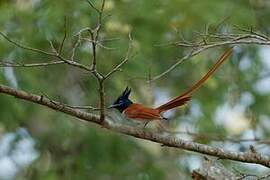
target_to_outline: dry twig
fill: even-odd
[[[218,39],[222,39],[222,41],[212,41],[208,42],[204,41],[200,41],[199,43],[187,42],[186,40],[184,41],[180,41],[164,44],[166,45],[170,45],[188,48],[191,48],[190,52],[184,56],[180,58],[176,59],[176,63],[175,63],[168,68],[163,72],[153,77],[150,81],[155,81],[163,77],[173,70],[184,61],[189,59],[209,49],[210,49],[227,45],[238,45],[243,44],[264,45],[270,45],[270,39],[262,35],[252,33],[250,34],[207,34],[207,36],[214,37]],[[202,36],[205,34],[199,34]]]

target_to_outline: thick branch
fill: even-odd
[[[25,92],[25,91],[18,90],[8,87],[9,86],[0,85],[0,93],[5,94],[11,95],[17,98],[26,100],[26,101],[38,104],[49,107],[51,109],[53,109],[78,118],[83,120],[95,123],[99,123],[99,117],[93,114],[87,113],[82,111],[76,110],[65,105],[59,102],[50,100],[42,95],[37,95]]]
[[[145,129],[135,128],[130,126],[118,124],[107,123],[107,119],[104,124],[103,122],[101,126],[114,131],[128,135],[138,138],[147,140],[159,143],[165,146],[178,148],[196,152],[213,156],[223,159],[228,159],[242,162],[260,164],[270,168],[270,157],[256,152],[235,152],[226,150],[197,143],[180,139],[172,135],[164,135],[157,133],[143,130]],[[59,111],[89,122],[100,124],[100,119],[98,116],[91,113],[81,112],[83,111],[73,109],[64,105],[60,103],[49,99],[42,96],[31,94],[24,91],[18,90],[2,85],[0,85],[0,93],[10,95],[21,99],[48,107],[57,111]]]

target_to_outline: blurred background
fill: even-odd
[[[199,34],[206,31],[221,32],[228,29],[233,32],[235,27],[252,28],[267,35],[270,30],[270,2],[266,0],[192,0],[173,0],[169,1],[159,0],[107,0],[104,11],[105,15],[101,32],[101,39],[115,39],[111,41],[105,41],[103,45],[110,48],[98,48],[98,69],[104,73],[109,71],[124,58],[129,43],[128,34],[132,31],[133,43],[133,55],[129,62],[123,67],[123,71],[114,75],[106,84],[106,104],[112,103],[128,84],[133,90],[131,99],[154,107],[179,94],[189,87],[205,73],[226,47],[211,49],[186,61],[165,76],[151,83],[146,82],[150,78],[161,73],[187,53],[186,49],[165,44],[177,41],[183,37],[188,41],[194,41],[200,38]],[[15,98],[0,94],[0,179],[116,179],[191,179],[191,172],[202,164],[203,159],[202,155],[177,149],[162,147],[156,144],[103,130],[91,124],[79,121],[66,115]],[[270,95],[270,48],[266,46],[242,45],[236,47],[232,57],[194,96],[192,101],[186,107],[171,111],[164,116],[170,117],[169,126],[174,130],[232,137],[236,139],[251,138],[269,139],[270,125]],[[33,47],[51,51],[50,40],[58,47],[64,35],[65,16],[67,21],[67,39],[64,49],[64,55],[69,56],[76,39],[74,35],[83,28],[96,25],[97,13],[83,0],[76,1],[68,0],[57,1],[51,0],[0,0],[0,30],[16,41]],[[44,68],[0,68],[0,83],[37,94],[44,94],[53,99],[72,105],[87,105],[98,106],[97,83],[93,77],[75,68],[64,65],[57,65]],[[18,63],[34,63],[51,61],[53,58],[19,49],[0,37],[0,57],[2,61],[10,61]],[[259,165],[251,165],[228,161],[222,161],[228,170],[253,173],[258,175],[266,173],[267,169]],[[196,140],[202,143],[237,151],[247,151],[250,143],[215,142],[205,138]],[[79,62],[90,65],[91,56],[90,43],[82,42],[75,55]],[[270,155],[269,144],[255,144],[256,150]],[[179,133],[180,138],[190,139],[191,138]],[[97,0],[92,2],[98,7],[101,1]]]

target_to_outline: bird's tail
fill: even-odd
[[[233,48],[231,48],[229,49],[223,53],[216,63],[213,66],[204,76],[191,87],[186,91],[179,96],[160,106],[156,108],[159,112],[163,112],[185,104],[191,99],[191,94],[195,91],[199,89],[207,79],[212,75],[228,57],[232,54],[233,50]]]

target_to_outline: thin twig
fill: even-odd
[[[71,108],[78,109],[84,109],[94,111],[99,111],[100,109],[101,108],[96,108],[92,106],[77,106],[67,105],[66,103],[66,106]]]
[[[58,55],[61,55],[62,53],[63,48],[67,35],[67,20],[65,16],[64,23],[64,36],[58,50]]]
[[[94,42],[93,40],[86,38],[81,38],[82,40],[92,43],[96,43],[96,45],[104,49],[109,50],[114,50],[117,48],[114,48],[108,47],[102,44],[101,41]]]
[[[58,54],[57,50],[56,50],[52,41],[50,39],[49,42],[53,53],[56,55]]]
[[[55,57],[62,61],[63,61],[68,64],[75,67],[91,72],[92,72],[91,68],[89,68],[89,67],[79,63],[72,60],[67,59],[57,54],[51,53],[38,49],[26,46],[16,42],[12,40],[7,36],[1,32],[0,31],[0,35],[1,35],[8,41],[18,47],[26,50],[38,53],[43,54],[50,56]]]
[[[98,80],[104,79],[103,78],[103,77],[97,70],[97,44],[96,42],[98,37],[96,36],[94,32],[90,31],[91,37],[92,47],[91,45],[92,51],[92,56],[91,71]]]
[[[270,45],[270,41],[267,40],[261,36],[259,36],[255,34],[245,34],[243,35],[234,37],[233,39],[222,41],[209,42],[205,44],[197,43],[199,44],[194,43],[176,42],[166,45],[174,45],[183,47],[192,48],[192,50],[186,55],[182,57],[177,59],[177,62],[172,65],[163,72],[155,76],[151,81],[155,81],[161,78],[173,70],[180,64],[184,61],[201,53],[202,52],[212,48],[218,47],[226,45],[232,45],[249,44],[266,45]]]
[[[89,30],[91,36],[92,44],[92,50],[93,56],[91,68],[92,68],[92,71],[94,74],[98,79],[102,79],[103,78],[100,73],[97,72],[96,64],[97,62],[97,52],[96,54],[97,48],[97,43],[99,39],[99,33],[101,29],[102,19],[102,17],[104,9],[105,4],[105,0],[102,0],[102,2],[100,10],[97,11],[99,15],[98,18],[98,22],[96,28],[93,30]],[[89,4],[93,4],[89,1],[88,0]],[[96,10],[96,7],[95,9],[93,5],[92,7]]]
[[[123,61],[120,62],[122,63],[120,63],[108,73],[103,77],[106,79],[108,78],[116,72],[119,71],[122,66],[128,62],[130,55],[130,53],[132,49],[132,38],[130,32],[129,35],[129,42],[128,51],[127,49],[126,55]]]
[[[27,64],[17,63],[6,61],[0,61],[0,66],[3,67],[45,67],[53,65],[63,64],[66,62],[62,61],[54,61],[50,62],[38,63],[31,63]]]
[[[55,54],[51,53],[38,49],[26,46],[16,42],[12,40],[6,35],[0,31],[0,35],[6,39],[8,41],[16,46],[26,50],[32,51],[38,53],[44,54],[50,56],[55,56]]]
[[[74,61],[74,57],[75,57],[76,50],[80,44],[81,42],[81,34],[76,35],[77,38],[73,46],[71,56],[70,57],[71,61]]]
[[[98,40],[101,42],[107,42],[120,40],[120,38],[106,38],[108,39],[104,39]]]
[[[262,37],[263,38],[268,41],[270,40],[270,38],[267,36],[261,33],[257,32],[255,32],[251,27],[249,30],[244,28],[242,28],[236,25],[233,26],[236,28],[236,29],[241,31],[244,32],[258,36]]]
[[[95,6],[90,0],[86,0],[91,7],[99,14],[100,14],[100,10],[97,8]]]
[[[116,50],[116,48],[114,48],[108,47],[104,45],[99,42],[98,41],[97,45],[102,48],[108,50]]]

